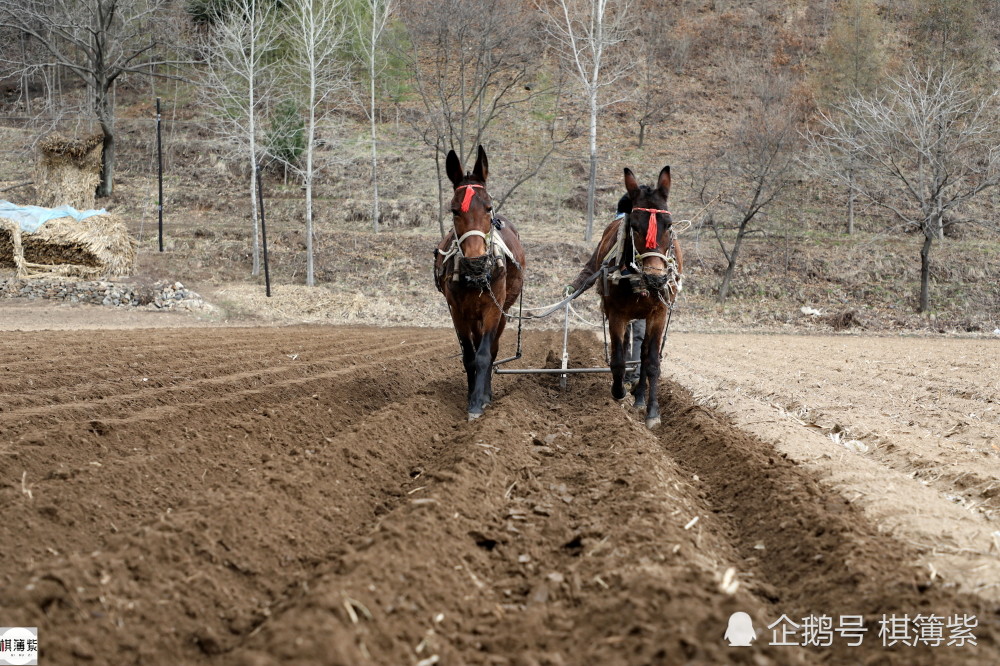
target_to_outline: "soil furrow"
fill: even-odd
[[[168,356],[130,355],[127,350],[120,350],[116,355],[117,363],[107,363],[105,367],[74,367],[71,372],[59,371],[38,372],[36,368],[12,369],[13,385],[6,385],[0,380],[0,391],[5,392],[3,409],[8,412],[21,408],[29,408],[45,404],[95,400],[122,390],[123,386],[139,387],[145,390],[187,388],[190,383],[199,379],[209,380],[222,376],[251,376],[255,371],[246,368],[262,369],[268,367],[267,372],[275,372],[274,359],[261,355],[256,348],[233,349],[224,354],[217,350],[194,358],[186,349],[182,361]],[[367,358],[373,360],[381,354],[398,350],[399,343],[367,346],[357,345],[349,352],[330,355],[329,343],[312,337],[313,348],[296,344],[287,347],[295,353],[281,353],[278,359],[283,363],[310,368],[328,366],[346,358]],[[170,371],[168,376],[161,374],[165,363],[169,363]]]
[[[49,438],[48,428],[59,428],[65,420],[84,422],[99,420],[98,424],[88,424],[88,430],[98,430],[102,434],[143,421],[161,421],[190,410],[227,412],[238,407],[226,408],[226,403],[237,403],[255,400],[266,404],[268,395],[288,391],[298,394],[310,391],[321,391],[325,384],[340,375],[361,375],[367,369],[377,369],[421,352],[423,347],[442,348],[440,341],[423,345],[407,345],[405,349],[396,347],[398,356],[353,356],[347,368],[341,363],[299,363],[282,358],[275,365],[238,372],[213,376],[169,386],[147,386],[139,377],[131,382],[132,392],[122,391],[122,386],[109,385],[104,392],[90,400],[24,407],[0,413],[0,422],[5,438],[14,439],[20,435],[37,442]],[[216,368],[223,372],[233,369],[227,365]],[[332,370],[325,369],[331,364],[335,366]]]
[[[0,525],[0,613],[11,625],[36,626],[47,636],[69,637],[44,643],[45,663],[332,664],[535,664],[628,664],[997,663],[997,611],[980,597],[963,594],[920,565],[920,554],[886,534],[869,513],[846,501],[817,469],[785,458],[775,445],[749,436],[679,386],[664,381],[664,426],[651,432],[633,410],[610,399],[609,375],[574,375],[563,392],[555,376],[495,376],[495,403],[475,423],[465,421],[465,380],[452,331],[309,328],[215,331],[219,345],[204,345],[204,330],[171,331],[160,339],[164,348],[135,362],[106,360],[110,350],[137,349],[139,334],[88,333],[91,354],[80,361],[65,385],[46,375],[49,359],[37,366],[47,406],[2,413],[0,509],[13,519]],[[891,613],[975,614],[978,647],[883,648],[875,622]],[[860,648],[775,646],[765,625],[782,615],[863,615],[869,639]],[[529,332],[521,367],[541,367],[559,356],[561,332]],[[729,648],[723,637],[731,614],[749,612],[759,633],[752,648]],[[573,366],[602,366],[604,349],[590,333],[573,333],[570,353]],[[120,390],[114,372],[185,378],[178,384]]]

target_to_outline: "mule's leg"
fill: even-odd
[[[467,375],[467,401],[471,401],[473,391],[476,377],[475,354],[475,348],[470,334],[460,336],[460,342],[462,353],[463,364]]]
[[[665,308],[656,311],[647,318],[647,333],[643,348],[642,373],[648,381],[648,396],[647,401],[646,424],[648,428],[654,428],[660,424],[660,413],[658,403],[658,382],[660,374],[660,350],[662,337],[665,333],[666,313]]]
[[[628,319],[612,311],[608,313],[610,344],[610,366],[612,374],[612,395],[615,400],[622,400],[626,394],[624,383],[626,347],[625,340],[625,331]]]
[[[489,312],[484,318],[482,324],[482,335],[476,347],[473,363],[475,367],[475,378],[469,398],[468,419],[472,420],[481,416],[487,403],[491,384],[491,377],[494,343],[497,337],[498,315]]]
[[[648,372],[645,361],[650,343],[650,335],[645,331],[639,353],[639,370],[637,383],[633,391],[634,399],[634,407],[637,409],[645,409],[647,404],[647,384]],[[645,320],[643,320],[644,329],[646,329]]]
[[[489,405],[492,401],[493,397],[492,384],[493,374],[494,376],[493,365],[497,356],[499,348],[499,342],[506,325],[506,316],[501,313],[497,327],[497,331],[492,343],[490,363],[487,372],[487,389],[486,404]]]

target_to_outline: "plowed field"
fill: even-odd
[[[607,375],[574,375],[563,392],[553,376],[502,376],[495,379],[496,400],[481,420],[466,423],[462,369],[451,330],[298,327],[6,333],[0,356],[0,625],[38,626],[43,664],[492,664],[1000,664],[996,587],[970,583],[953,560],[935,560],[904,517],[920,513],[921,495],[902,491],[875,496],[880,472],[915,483],[934,503],[962,484],[958,473],[919,476],[934,441],[915,453],[893,439],[890,426],[927,429],[917,418],[874,422],[864,407],[878,401],[875,370],[858,370],[858,384],[819,379],[795,384],[794,372],[774,373],[782,363],[823,375],[840,371],[800,358],[817,344],[796,350],[763,340],[774,357],[745,352],[738,338],[676,337],[664,363],[684,385],[664,380],[662,427],[647,431],[640,415],[610,399]],[[984,501],[996,496],[996,456],[990,457],[997,396],[938,382],[938,393],[977,404],[978,417],[964,419],[987,448],[962,463]],[[802,646],[804,627],[780,646],[768,626],[783,615],[801,625],[804,618],[862,616],[867,634],[856,648],[834,633],[830,647]],[[749,612],[759,636],[751,647],[729,647],[723,636],[735,611]],[[549,352],[561,348],[561,332],[528,334],[524,367],[542,367]],[[570,353],[575,365],[603,365],[603,348],[592,334],[573,333]],[[825,455],[776,432],[754,430],[753,423],[807,430],[831,447]],[[946,623],[955,616],[975,616],[975,645],[945,644],[959,632]],[[919,641],[910,626],[880,637],[880,619],[928,617]],[[982,509],[971,520],[989,536],[993,515]],[[940,512],[927,529],[945,539],[950,531]],[[836,433],[867,444],[866,454],[844,448]],[[977,549],[985,567],[997,560],[987,539]],[[905,392],[887,402],[909,414]],[[988,372],[976,361],[968,372]]]

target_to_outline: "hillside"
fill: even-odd
[[[721,306],[714,299],[726,264],[714,232],[704,224],[709,212],[725,226],[727,209],[699,200],[714,158],[730,139],[729,129],[747,100],[741,76],[757,62],[796,74],[807,107],[815,109],[821,47],[833,21],[833,7],[794,2],[680,3],[664,9],[674,21],[669,37],[684,44],[681,65],[662,71],[662,85],[670,90],[670,112],[664,120],[647,128],[643,148],[637,148],[636,98],[607,108],[600,118],[596,233],[600,232],[623,189],[621,171],[626,165],[648,183],[665,163],[672,167],[671,206],[675,219],[694,222],[682,235],[686,267],[685,291],[674,326],[691,330],[758,328],[781,330],[848,328],[988,334],[1000,327],[1000,239],[996,233],[964,224],[957,235],[934,245],[930,314],[916,315],[920,239],[900,232],[883,210],[860,208],[856,235],[845,235],[845,194],[832,183],[797,167],[793,185],[753,223],[759,232],[748,235],[729,299]],[[447,312],[430,279],[430,252],[439,237],[434,152],[416,137],[412,122],[421,108],[413,94],[381,109],[379,186],[383,207],[382,231],[372,234],[367,216],[370,193],[365,121],[358,113],[343,113],[323,129],[320,155],[329,163],[316,180],[316,289],[302,287],[305,262],[302,189],[277,168],[265,173],[265,196],[275,298],[263,299],[263,279],[250,276],[249,188],[237,155],[209,129],[212,125],[192,83],[152,82],[132,78],[117,86],[119,161],[115,195],[102,203],[126,218],[141,247],[135,280],[180,280],[222,308],[226,316],[279,320],[446,325]],[[583,240],[587,163],[586,132],[574,130],[539,173],[511,194],[502,211],[517,224],[529,252],[527,306],[553,302],[594,246]],[[541,113],[508,116],[491,126],[484,143],[491,159],[490,191],[506,192],[521,166],[540,150]],[[0,189],[23,182],[40,128],[27,122],[16,95],[8,95],[0,168]],[[152,107],[156,94],[164,100],[166,253],[157,253],[155,143]],[[885,40],[903,58],[911,15],[882,8],[881,13],[892,29]],[[62,124],[82,134],[94,130],[93,120],[83,114]],[[591,321],[597,320],[596,297],[583,297],[579,314]],[[2,195],[29,204],[35,194],[28,185]],[[979,202],[985,217],[993,217],[998,200],[996,191]],[[534,76],[545,74],[548,59]],[[567,121],[576,109],[565,107]]]

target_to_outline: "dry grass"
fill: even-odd
[[[95,207],[95,195],[100,176],[103,137],[99,133],[82,139],[69,139],[55,132],[39,142],[39,159],[36,167],[35,182],[38,198],[37,205],[48,207],[70,205],[79,209],[91,209]]]
[[[339,324],[361,324],[380,325],[387,324],[423,326],[448,326],[447,311],[443,303],[434,302],[419,308],[393,297],[373,299],[360,292],[334,291],[324,287],[308,287],[301,285],[272,285],[272,297],[267,297],[262,285],[232,284],[215,292],[212,297],[232,313],[249,315],[273,322],[293,322]]]
[[[67,217],[49,220],[32,233],[22,232],[18,223],[0,217],[0,265],[14,265],[20,277],[57,274],[87,277],[129,275],[133,270],[136,254],[136,243],[122,220],[112,213],[92,216],[80,221]]]
[[[384,228],[411,228],[432,226],[436,221],[436,208],[432,200],[413,197],[399,199],[380,199],[380,226]],[[335,216],[340,218],[347,222],[358,222],[358,228],[364,228],[371,223],[372,199],[360,199],[348,198],[340,202],[337,206],[340,214]]]

